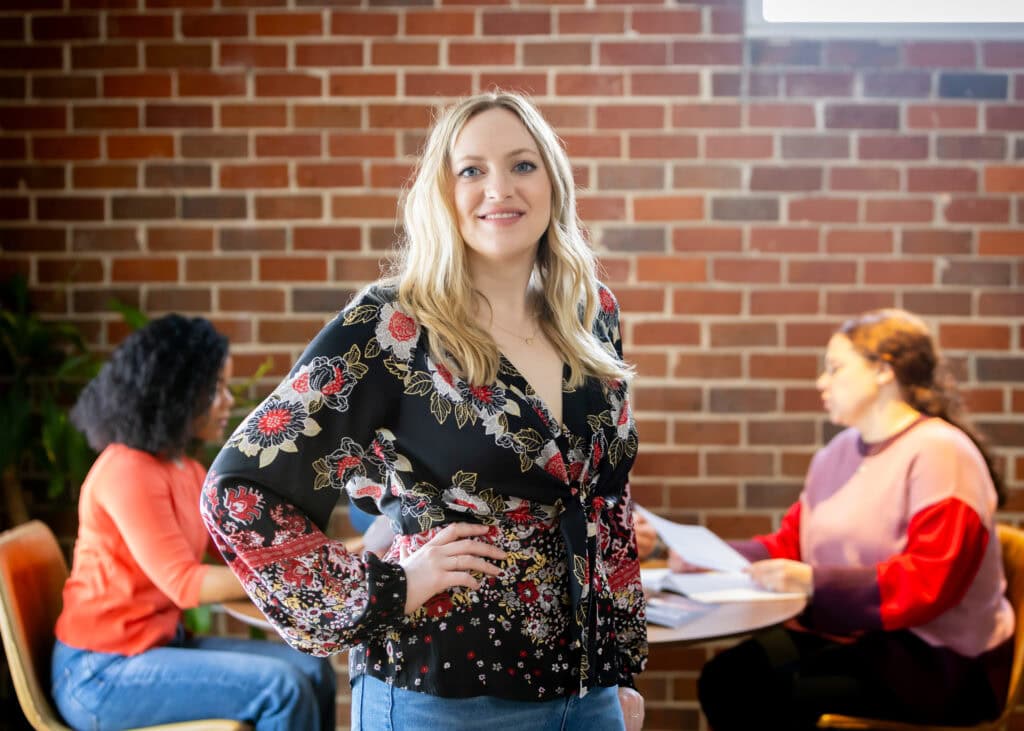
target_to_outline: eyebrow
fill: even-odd
[[[534,154],[539,156],[539,152],[532,148],[519,148],[509,152],[504,156],[507,158],[511,158],[526,153]],[[484,160],[484,157],[477,155],[464,155],[455,159],[456,162],[479,160]]]

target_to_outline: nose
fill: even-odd
[[[822,372],[818,377],[816,381],[816,388],[820,391],[824,391],[827,385],[828,379],[828,373]]]
[[[502,171],[494,171],[488,178],[486,189],[486,194],[489,199],[494,200],[503,200],[510,197],[512,188],[510,177]]]

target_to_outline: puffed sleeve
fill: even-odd
[[[403,390],[395,363],[408,360],[418,340],[418,326],[377,291],[371,289],[355,300],[314,338],[286,378],[237,428],[212,465],[201,497],[201,512],[216,545],[251,597],[290,645],[310,654],[329,655],[384,632],[404,613],[406,576],[403,569],[368,552],[358,557],[324,534],[331,512],[343,488],[362,509],[376,513],[392,470],[400,468],[386,427]]]

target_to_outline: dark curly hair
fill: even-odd
[[[970,419],[963,404],[956,380],[925,323],[918,317],[904,310],[894,309],[880,309],[867,312],[844,323],[837,332],[847,337],[858,352],[869,361],[883,361],[890,364],[904,400],[913,408],[924,414],[941,418],[966,434],[976,446],[984,459],[995,487],[1000,507],[1005,503],[1006,493],[1003,479],[986,439]]]
[[[119,443],[164,458],[173,458],[185,453],[191,445],[193,420],[210,408],[215,394],[219,375],[228,355],[228,340],[206,319],[171,314],[152,321],[126,338],[114,351],[97,376],[86,385],[71,412],[71,421],[85,435],[92,448],[100,452],[111,443]]]

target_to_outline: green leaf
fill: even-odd
[[[186,629],[194,634],[209,634],[212,629],[212,611],[209,605],[204,605],[197,607],[188,609],[183,611],[183,622]]]
[[[133,330],[137,330],[143,327],[149,322],[149,318],[143,312],[136,308],[126,304],[115,298],[110,298],[107,303],[108,308],[120,313],[124,321]]]

